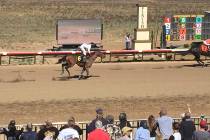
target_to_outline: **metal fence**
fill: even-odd
[[[189,58],[186,59],[182,58],[182,53],[187,51],[189,49],[158,49],[154,50],[145,50],[141,51],[135,50],[111,50],[101,51],[105,54],[106,58],[101,58],[99,62],[114,62],[122,60],[123,61],[148,61],[153,61],[157,60],[158,61],[163,60],[161,61],[170,60],[174,60],[172,61],[181,60],[193,60],[193,57]],[[11,64],[12,60],[14,61],[16,60],[18,64],[22,62],[27,62],[27,64],[33,64],[42,63],[42,64],[46,63],[46,60],[50,58],[54,58],[59,57],[65,55],[70,55],[79,56],[81,52],[79,51],[53,51],[55,52],[50,51],[44,52],[0,52],[0,65],[6,65]],[[120,59],[120,58],[124,58],[125,59]],[[159,57],[154,57],[157,56]],[[160,57],[163,56],[165,57]]]
[[[87,139],[87,135],[86,131],[87,125],[90,123],[88,122],[78,122],[75,124],[79,125],[79,126],[83,131],[83,135],[80,136],[80,138],[81,140],[85,140]],[[134,120],[129,120],[130,123],[133,129],[134,134],[136,130],[139,126],[140,121],[145,120],[147,119],[136,119]],[[199,117],[192,117],[192,121],[193,120],[196,127],[197,130],[199,126],[199,122],[201,121],[201,118]],[[54,126],[59,129],[64,125],[68,123],[66,122],[55,122],[57,123],[53,123],[53,127]],[[33,130],[37,132],[39,131],[41,126],[43,126],[43,124],[33,124]],[[19,124],[21,125],[16,125],[17,129],[20,130],[21,128],[25,128],[26,124]],[[206,120],[209,127],[210,127],[210,117],[205,117],[205,121]],[[174,122],[181,122],[181,118],[173,118]],[[6,140],[6,136],[2,134],[0,136],[0,140]],[[6,128],[8,126],[6,125],[0,125],[1,129],[2,127]],[[116,122],[115,120],[115,124],[119,124],[119,123],[118,119]]]

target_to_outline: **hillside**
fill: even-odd
[[[149,7],[148,21],[150,30],[157,30],[159,26],[161,17],[167,14],[203,14],[203,11],[210,10],[210,0],[138,0],[90,0],[14,0],[0,0],[0,50],[45,50],[46,48],[50,48],[57,45],[55,37],[55,26],[57,19],[69,19],[92,18],[101,18],[104,23],[104,37],[103,44],[106,49],[123,49],[123,37],[126,32],[131,32],[133,35],[133,31],[137,24],[137,14],[136,3]]]

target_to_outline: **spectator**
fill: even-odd
[[[32,130],[32,124],[30,123],[28,123],[26,127],[26,132],[23,132],[20,137],[20,140],[37,140],[37,133],[33,131]]]
[[[3,132],[2,130],[1,134],[5,134],[7,138],[7,140],[19,140],[19,136],[22,134],[23,130],[23,127],[21,130],[17,130],[16,128],[16,124],[15,120],[11,120],[9,124],[8,123],[8,128],[6,129],[7,128],[3,128]]]
[[[122,130],[123,127],[128,126],[126,127],[131,127],[131,125],[129,121],[127,121],[127,117],[126,113],[122,112],[121,114],[120,112],[119,119],[120,123],[119,124],[120,129]]]
[[[107,123],[106,119],[103,118],[103,110],[101,108],[97,108],[99,109],[96,109],[96,115],[97,113],[96,118],[97,119],[92,120],[92,121],[87,127],[87,133],[89,133],[94,130],[95,130],[95,125],[96,121],[100,120],[101,121],[103,126],[106,125],[107,125]]]
[[[172,134],[169,138],[169,140],[175,140],[175,138]]]
[[[78,131],[71,127],[67,127],[69,128],[65,128],[60,131],[58,136],[58,140],[79,140],[79,135]]]
[[[135,136],[135,140],[150,140],[150,133],[148,129],[147,130],[148,126],[147,128],[147,122],[144,120],[140,122],[140,126],[137,130]]]
[[[122,130],[123,136],[117,140],[133,140],[131,138],[132,128],[128,127],[124,127]]]
[[[110,115],[107,115],[106,118],[108,124],[104,126],[104,130],[106,130],[106,131],[109,135],[111,140],[115,140],[122,136],[121,133],[121,132],[120,128],[116,125],[114,123],[114,116]]]
[[[191,114],[190,112],[186,112],[183,119],[182,120],[180,125],[180,129],[179,132],[180,130],[182,140],[192,140],[192,137],[193,133],[195,130],[196,129],[194,123],[191,118]]]
[[[205,129],[207,125],[207,122],[205,120],[201,120],[200,125],[199,123],[200,127],[200,130],[194,132],[193,135],[192,140],[210,140],[210,135]]]
[[[110,138],[108,134],[109,133],[106,133],[103,129],[103,125],[101,121],[99,120],[98,119],[95,123],[95,128],[97,129],[95,129],[91,132],[88,134],[88,140],[110,140]]]
[[[78,132],[79,135],[82,135],[83,134],[83,130],[77,125],[76,126],[75,119],[73,116],[71,116],[68,121],[68,124],[67,124],[60,128],[60,131],[66,128],[69,128],[70,127],[74,129]]]
[[[126,33],[125,38],[125,48],[126,50],[130,50],[131,48],[132,40],[130,34],[131,33]]]
[[[157,134],[156,133],[157,127],[157,123],[154,116],[152,115],[151,114],[148,118],[148,125],[150,133],[150,140],[155,140]]]
[[[172,118],[167,116],[167,111],[164,107],[163,110],[162,108],[160,112],[159,115],[160,113],[160,118],[158,118],[158,125],[161,135],[162,133],[163,140],[168,140],[169,138],[173,133],[172,125],[173,121],[173,120]]]
[[[52,125],[53,124],[49,121],[46,121],[46,125],[44,125],[42,129],[38,132],[38,140],[56,140],[57,137],[59,133],[58,129]]]
[[[174,134],[173,132],[174,140],[181,140],[181,135],[179,131],[179,127],[180,127],[178,122],[174,122],[173,125]]]

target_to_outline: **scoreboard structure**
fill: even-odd
[[[205,15],[175,15],[172,17],[164,17],[164,24],[165,28],[162,29],[166,31],[162,31],[165,35],[165,39],[167,42],[170,41],[178,41],[197,40],[204,40],[210,38],[210,12],[206,12]]]

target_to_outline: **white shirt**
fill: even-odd
[[[67,129],[63,129],[63,130],[59,132],[58,139],[59,140],[70,140],[76,138],[80,139],[79,138],[79,135],[77,131],[75,129],[71,128],[65,128]]]
[[[179,132],[175,132],[173,135],[175,139],[173,140],[181,140],[181,134]]]
[[[80,46],[79,47],[80,49],[85,56],[86,54],[86,50],[90,55],[91,44],[88,44],[84,43]]]
[[[125,36],[125,42],[131,42],[131,38],[127,36]]]

